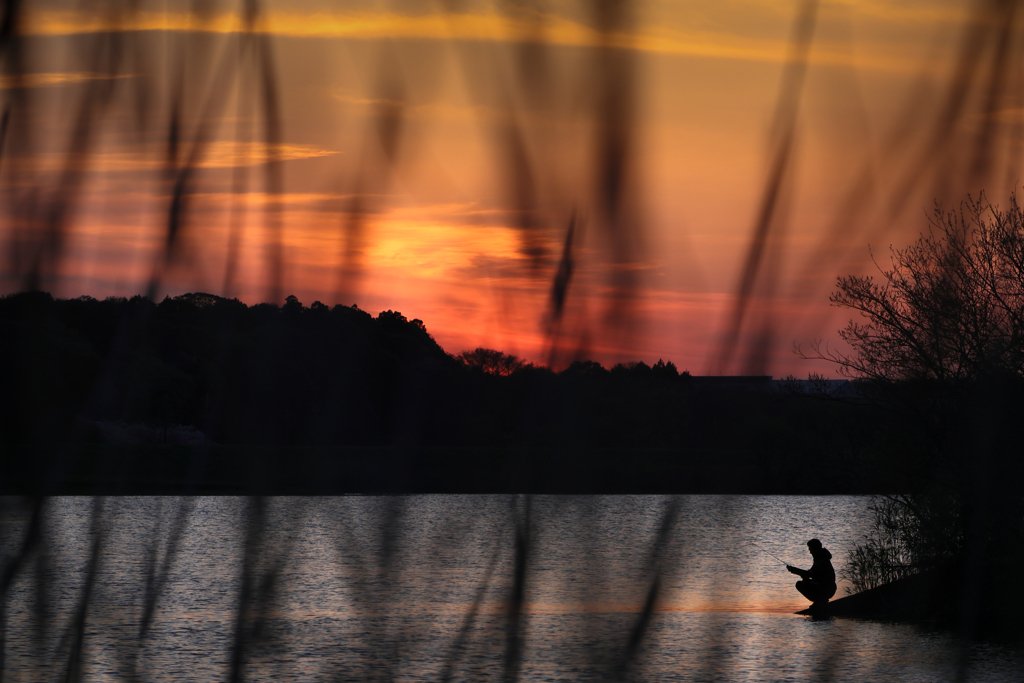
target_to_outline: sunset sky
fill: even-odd
[[[200,2],[58,2],[30,2],[20,18],[20,38],[4,47],[0,95],[11,113],[0,164],[4,205],[5,292],[20,290],[37,262],[42,286],[59,296],[132,296],[155,284],[157,297],[199,290],[255,302],[294,293],[303,303],[354,304],[373,313],[390,308],[419,319],[450,354],[483,345],[560,367],[580,356],[604,362],[671,360],[694,373],[836,374],[828,364],[798,359],[792,347],[820,337],[834,344],[850,313],[828,306],[836,275],[872,271],[870,247],[880,264],[924,230],[935,198],[949,206],[980,190],[1003,204],[1020,179],[1019,17],[1010,13],[1008,73],[999,72],[998,40],[1008,17],[978,11],[987,5],[955,1],[649,0],[624,4],[558,0],[543,2],[278,0],[259,4],[248,34],[240,3]],[[800,56],[793,39],[796,18],[813,11],[806,76],[796,89],[795,135],[733,354],[722,354],[741,278],[787,120],[784,75]],[[551,293],[573,219],[572,268],[561,313]],[[174,180],[184,178],[182,218],[168,252],[168,220]],[[167,149],[175,120],[179,139],[173,161]],[[971,54],[970,32],[987,39]],[[238,253],[237,269],[227,273],[231,249]],[[977,149],[994,150],[979,163]],[[968,85],[956,92],[957,72]]]

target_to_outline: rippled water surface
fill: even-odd
[[[591,680],[622,676],[638,680],[864,680],[951,681],[963,655],[969,680],[1021,680],[1024,660],[1012,646],[977,645],[964,652],[946,635],[908,626],[845,620],[816,621],[792,614],[807,605],[792,586],[796,579],[769,552],[804,568],[812,563],[803,543],[820,537],[841,570],[848,550],[870,526],[869,499],[858,497],[593,496],[589,497],[416,496],[272,499],[260,505],[247,499],[61,498],[47,503],[41,550],[15,574],[6,607],[4,679],[36,680],[62,677],[77,648],[86,680],[228,680],[233,672],[254,680],[501,680],[513,676],[534,681]],[[30,516],[10,501],[1,534],[6,566],[20,546]],[[155,596],[150,619],[146,617],[147,595]]]

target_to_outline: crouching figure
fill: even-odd
[[[820,541],[815,538],[807,542],[808,549],[813,558],[812,569],[806,570],[787,565],[787,570],[803,579],[795,584],[797,590],[805,597],[813,603],[826,603],[836,592],[835,572],[830,561],[832,557],[831,553],[823,547]]]

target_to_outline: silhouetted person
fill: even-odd
[[[814,560],[810,570],[805,570],[787,565],[787,570],[803,579],[795,584],[798,591],[805,597],[813,603],[826,603],[836,593],[835,573],[830,561],[832,556],[830,552],[822,546],[821,542],[815,538],[807,542],[808,549]]]

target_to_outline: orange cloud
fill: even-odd
[[[581,23],[553,15],[545,15],[540,22],[531,22],[496,14],[445,14],[407,15],[391,12],[369,13],[314,13],[274,12],[263,16],[256,27],[258,32],[284,36],[325,38],[462,40],[504,42],[542,41],[551,45],[578,47],[609,47],[661,54],[778,63],[788,59],[788,44],[785,37],[753,38],[732,33],[692,29],[669,29],[657,25],[645,26],[637,31],[605,34]],[[68,35],[123,30],[197,31],[219,33],[241,32],[243,26],[239,15],[227,13],[201,17],[190,13],[139,12],[116,21],[70,11],[42,11],[29,14],[27,33],[42,35]],[[875,49],[855,54],[819,41],[813,50],[811,61],[819,64],[902,71],[919,69],[920,63],[887,50]]]

